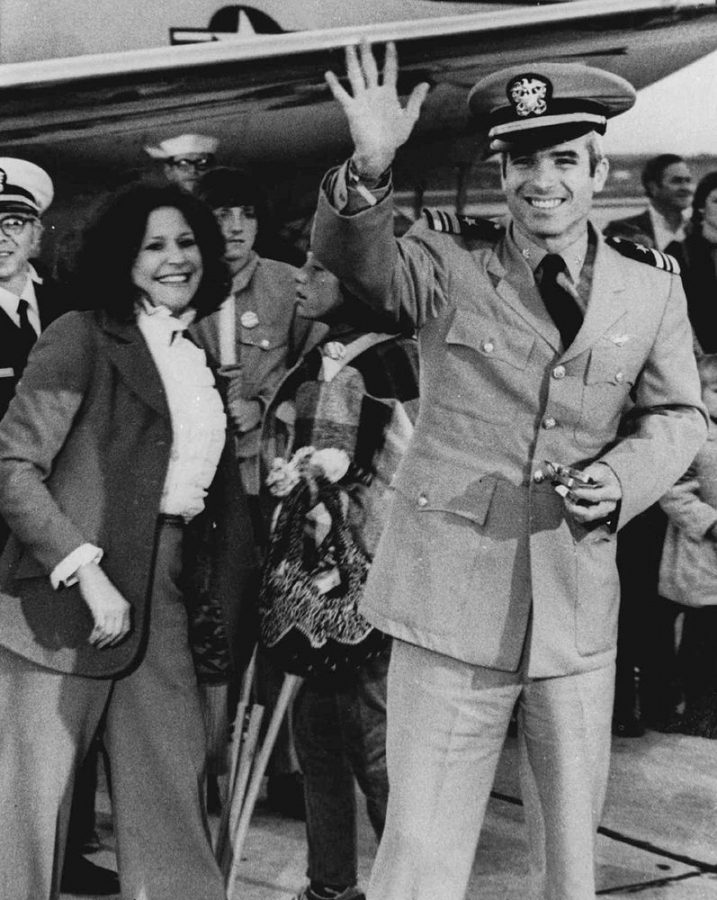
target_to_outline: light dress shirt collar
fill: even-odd
[[[18,310],[19,300],[24,299],[28,304],[28,319],[34,330],[39,335],[41,328],[38,303],[35,291],[35,284],[42,284],[43,280],[30,264],[24,286],[19,296],[0,285],[0,307],[16,325],[20,325]]]
[[[648,209],[652,224],[655,237],[655,245],[657,249],[663,251],[672,241],[682,241],[686,238],[685,229],[687,218],[683,212],[682,222],[676,230],[673,230],[667,220],[660,212],[650,205]]]
[[[560,256],[564,259],[573,284],[578,285],[581,271],[587,255],[588,243],[588,232],[586,227],[578,238],[560,252]],[[510,236],[520,252],[534,273],[545,256],[550,252],[533,241],[511,222],[510,231]]]

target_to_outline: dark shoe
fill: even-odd
[[[333,898],[333,900],[365,900],[365,894],[355,887],[349,887]],[[308,886],[292,899],[294,900],[321,900],[321,898]]]
[[[61,882],[61,890],[65,893],[80,895],[106,895],[119,894],[120,890],[118,875],[112,870],[97,865],[78,855],[65,859]]]
[[[613,718],[612,723],[612,734],[617,737],[630,738],[642,737],[645,733],[645,727],[641,720],[635,716],[621,718]]]
[[[267,784],[267,805],[274,812],[286,817],[304,821],[306,816],[303,782],[303,775],[297,772],[286,774],[270,775]]]

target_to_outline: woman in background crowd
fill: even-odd
[[[672,244],[666,249],[680,261],[682,278],[688,305],[688,313],[701,353],[717,353],[717,170],[706,174],[699,182],[694,193],[692,214],[688,235],[684,241]]]
[[[679,604],[684,616],[679,652],[680,674],[684,697],[684,709],[681,716],[676,716],[670,730],[717,740],[717,570],[717,355],[701,355],[697,362],[702,386],[702,397],[710,417],[708,438],[688,470],[671,490],[659,501],[670,519],[665,541],[660,576],[660,590],[663,595]]]
[[[219,465],[225,442],[225,413],[204,355],[183,333],[189,322],[212,311],[225,297],[227,280],[221,236],[211,213],[198,200],[174,188],[137,187],[114,199],[86,236],[78,269],[78,288],[89,311],[68,313],[45,331],[33,351],[16,396],[0,426],[0,510],[13,531],[0,564],[0,724],[0,896],[53,900],[59,896],[60,867],[76,763],[82,759],[103,712],[113,791],[113,811],[122,896],[128,900],[225,900],[222,878],[212,852],[202,796],[205,767],[204,735],[184,595],[211,597],[220,602],[221,633],[227,653],[238,648],[238,607],[252,564],[252,536],[242,490],[231,465]]]

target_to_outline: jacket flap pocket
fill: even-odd
[[[469,346],[486,359],[504,362],[518,369],[525,369],[536,338],[532,335],[498,325],[482,318],[471,311],[458,309],[446,337],[446,343]]]
[[[496,479],[492,476],[476,478],[461,485],[454,480],[449,483],[443,483],[431,478],[413,478],[409,477],[396,480],[395,489],[413,502],[419,512],[425,513],[434,512],[445,512],[454,514],[480,525],[485,524],[496,484]]]

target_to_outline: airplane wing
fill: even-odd
[[[142,146],[188,129],[220,136],[223,156],[234,161],[291,166],[323,166],[345,154],[349,140],[342,117],[322,79],[325,69],[343,72],[343,48],[363,37],[378,44],[391,39],[399,44],[402,91],[425,79],[433,85],[412,144],[415,148],[439,135],[443,145],[478,133],[481,125],[467,118],[466,91],[484,73],[512,63],[542,59],[590,62],[626,77],[639,89],[717,48],[717,3],[676,0],[580,0],[540,6],[486,4],[482,12],[417,21],[254,37],[248,40],[184,46],[0,65],[0,115],[2,123],[2,153],[26,157],[65,177],[93,174],[111,184],[112,176],[146,164]]]

